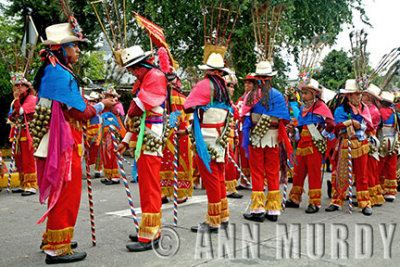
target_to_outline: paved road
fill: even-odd
[[[195,190],[193,198],[179,207],[179,227],[173,227],[172,204],[163,205],[163,232],[166,238],[163,243],[166,249],[158,253],[168,254],[170,258],[161,258],[153,251],[138,253],[130,253],[125,248],[129,234],[135,231],[123,185],[103,186],[97,178],[93,183],[97,240],[97,246],[92,248],[91,241],[88,202],[87,198],[86,181],[82,181],[83,186],[81,204],[74,238],[79,244],[78,251],[87,251],[88,257],[83,261],[72,266],[179,266],[264,265],[274,264],[280,266],[375,266],[384,264],[388,266],[400,266],[400,227],[395,228],[400,220],[399,202],[387,203],[382,207],[374,208],[374,214],[370,217],[363,216],[357,209],[351,216],[345,206],[341,212],[327,213],[323,210],[316,214],[308,215],[304,213],[307,199],[306,194],[300,209],[291,209],[281,216],[277,223],[266,221],[260,224],[248,223],[241,216],[249,203],[250,191],[243,191],[244,199],[229,199],[232,226],[228,238],[216,234],[199,236],[189,231],[190,227],[204,220],[207,204],[204,190]],[[17,195],[7,196],[4,189],[0,194],[0,266],[44,266],[44,255],[38,250],[45,225],[36,225],[37,220],[45,213],[45,207],[39,204],[38,196],[24,197]],[[141,218],[137,184],[130,184],[139,219]],[[169,255],[168,246],[171,245],[173,253],[176,247],[174,237],[175,232],[179,239],[180,245],[175,255]],[[324,188],[323,207],[330,203]],[[225,257],[219,250],[219,244],[226,244]],[[292,250],[282,250],[281,245],[287,237],[288,242],[284,247]],[[328,179],[330,175],[326,174],[324,179]]]

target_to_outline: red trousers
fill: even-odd
[[[103,141],[101,145],[102,145],[102,158],[103,160],[105,177],[109,179],[116,178],[120,178],[116,156],[114,152],[113,140],[109,131],[109,129],[105,128],[104,131]]]
[[[237,180],[239,177],[239,173],[234,165],[228,157],[226,157],[225,162],[225,178],[226,190],[228,193],[232,193],[237,192],[236,187],[238,185]],[[236,157],[233,150],[231,145],[229,145],[228,153],[230,154],[231,158],[235,160],[237,164],[237,162]]]
[[[280,166],[279,147],[277,146],[273,148],[268,147],[262,148],[254,148],[250,145],[249,150],[250,156],[249,161],[253,188],[251,197],[253,202],[250,208],[251,211],[256,212],[261,212],[275,210],[281,210],[281,198],[279,188],[279,174]],[[266,199],[263,191],[264,189],[264,179],[267,179],[268,193]],[[265,200],[266,204],[264,205]]]
[[[319,207],[321,206],[321,173],[322,155],[313,145],[313,153],[308,155],[302,156],[297,156],[297,164],[294,168],[293,185],[292,189],[290,193],[289,198],[296,203],[300,203],[302,200],[302,196],[305,178],[308,174],[309,192],[309,204],[315,205]]]
[[[379,168],[379,161],[377,161],[374,157],[368,156],[367,173],[368,181],[369,193],[372,206],[373,205],[378,204],[382,204],[386,201],[385,200],[382,194],[383,191],[380,183]]]
[[[160,233],[161,225],[161,192],[160,177],[159,175],[161,167],[161,158],[156,156],[147,155],[142,152],[137,164],[140,199],[142,213],[142,219],[140,223],[138,236],[140,241],[144,242],[148,242],[159,237]]]
[[[95,165],[95,170],[99,171],[100,170],[102,169],[102,164],[103,166],[101,154],[100,151],[100,145],[95,142],[90,146],[89,151],[89,161],[88,159],[89,165]],[[90,145],[90,142],[89,143]]]
[[[209,172],[203,162],[196,153],[195,160],[201,177],[206,190],[208,201],[208,210],[206,218],[206,223],[217,228],[221,223],[229,220],[229,215],[228,204],[226,196],[225,177],[224,173],[225,169],[225,163],[218,163],[215,161],[210,161],[210,166],[211,172]]]
[[[19,176],[21,188],[26,189],[34,188],[35,190],[37,187],[37,181],[36,166],[35,161],[33,155],[34,152],[33,147],[29,148],[29,143],[27,139],[27,132],[25,128],[21,128],[20,136],[17,140],[16,146],[18,150],[16,151],[15,156],[15,163]]]
[[[381,156],[379,163],[378,172],[380,176],[381,182],[383,189],[383,194],[390,196],[396,196],[397,194],[397,181],[396,177],[397,159],[397,154],[392,156],[388,155],[383,158]]]
[[[71,171],[71,181],[67,182],[64,182],[59,199],[53,208],[48,214],[46,230],[43,236],[43,242],[47,245],[43,246],[43,250],[50,250],[54,251],[58,254],[71,253],[71,248],[70,243],[73,237],[74,229],[79,209],[81,194],[82,179],[81,156],[77,145],[75,144],[73,148]],[[51,196],[48,202],[51,203]]]

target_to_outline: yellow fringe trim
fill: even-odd
[[[161,216],[162,218],[161,212],[159,213],[143,213],[142,215],[142,219],[140,223],[138,235],[139,237],[152,240],[158,237],[158,234],[161,227]]]
[[[369,193],[369,191],[360,191],[356,193],[356,197],[358,202],[358,208],[361,209],[365,208],[366,207],[371,207],[371,203]]]
[[[281,210],[282,208],[282,203],[281,205],[282,200],[281,199],[281,195],[279,190],[275,190],[277,191],[268,191],[267,196],[267,200],[265,206],[265,210]]]
[[[221,221],[225,221],[224,222],[228,221],[230,215],[228,207],[228,200],[227,198],[223,198],[222,200],[221,198]]]
[[[221,221],[221,215],[222,217],[221,210],[221,202],[217,202],[219,203],[208,203],[208,210],[206,218],[206,222],[210,225],[214,227],[218,227],[220,225]],[[227,212],[229,213],[229,211]],[[229,214],[227,215],[229,216]]]
[[[358,158],[368,153],[370,149],[368,144],[361,145],[361,142],[357,140],[351,140],[352,149],[351,150],[351,155],[353,159],[356,158]],[[343,140],[343,144],[341,150],[341,157],[343,157],[347,158],[348,156],[348,139],[344,139],[346,140]]]
[[[397,180],[393,180],[385,179],[383,186],[383,194],[388,195],[396,195],[397,193]]]
[[[105,177],[110,179],[113,178],[120,178],[120,176],[118,170],[119,169],[108,169],[104,168],[104,171]]]
[[[378,203],[376,201],[377,198],[376,191],[375,187],[369,187],[368,189],[370,200],[372,206]]]
[[[345,199],[346,195],[346,191],[344,191],[340,196],[340,194],[335,191],[337,190],[335,190],[334,194],[332,190],[333,195],[330,203],[331,205],[334,204],[340,206],[344,205],[343,204],[343,200]]]
[[[193,187],[192,187],[188,189],[179,189],[179,187],[177,192],[179,194],[177,195],[178,199],[182,199],[188,197],[192,197],[193,191]],[[174,194],[174,192],[173,188],[169,188],[163,187],[162,189],[161,187],[162,196],[169,197],[169,198],[173,198]]]
[[[23,189],[25,190],[30,189],[37,189],[38,187],[36,182],[32,183],[26,183],[23,185]]]
[[[385,203],[386,200],[384,198],[382,194],[383,192],[381,185],[376,185],[375,188],[376,196],[375,200],[375,204],[381,204]]]
[[[235,179],[236,180],[226,181],[225,180],[226,190],[227,192],[232,193],[237,192],[236,187],[238,184],[237,180]]]
[[[74,227],[70,227],[59,230],[48,230],[44,233],[43,238],[44,242],[46,243],[59,244],[65,242],[70,242],[73,238],[74,231]]]
[[[267,199],[263,191],[252,191],[251,197],[252,203],[250,207],[250,210],[259,210],[259,209],[264,207],[264,203]]]
[[[303,187],[297,186],[293,186],[291,190],[289,195],[289,199],[293,201],[298,204],[302,201],[302,195],[304,191]]]
[[[37,174],[35,173],[27,173],[29,174],[24,174],[23,176],[23,180],[22,185],[29,184],[27,183],[36,184],[37,182]]]
[[[309,147],[301,148],[297,148],[296,155],[297,156],[306,156],[312,154],[313,154],[314,150],[312,146],[307,146]]]
[[[309,204],[315,205],[317,206],[321,206],[321,197],[322,193],[321,189],[310,189],[308,194],[309,196]]]

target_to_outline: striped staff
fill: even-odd
[[[238,165],[232,157],[229,152],[228,150],[227,152],[228,158],[231,162],[236,168],[238,172],[239,172],[241,177],[245,182],[247,185],[251,185],[249,181],[242,171]]]
[[[349,175],[348,173],[349,191],[349,213],[352,214],[353,208],[353,201],[352,182],[352,164],[351,145],[351,138],[349,134],[348,139],[348,169]],[[351,120],[351,115],[349,112],[349,120]]]
[[[120,153],[116,151],[117,160],[118,158],[118,163],[123,181],[123,182],[128,200],[130,207],[131,212],[137,233],[139,230],[139,225],[134,207],[130,190],[126,175],[122,161],[122,157]],[[115,132],[116,130],[114,125],[110,125],[110,131],[113,142],[114,149],[117,150],[117,141],[115,136]]]
[[[10,194],[10,190],[12,174],[14,166],[15,156],[16,150],[15,152],[16,145],[17,133],[18,133],[20,129],[20,125],[18,122],[16,125],[15,123],[13,134],[12,148],[11,153],[11,158],[9,171],[9,175],[7,184],[7,188],[6,190],[7,194]]]
[[[287,197],[287,185],[288,181],[286,178],[284,185],[283,195],[282,204],[282,211],[285,212]]]
[[[134,165],[134,163],[132,163],[126,159],[126,158],[122,156],[123,161],[125,161],[129,166],[133,167]]]
[[[91,229],[92,241],[92,245],[96,247],[96,240],[95,225],[93,197],[92,188],[92,184],[90,168],[89,163],[89,145],[87,139],[87,131],[86,127],[83,127],[83,134],[85,150],[85,160],[86,172],[88,191],[89,209],[90,213]]]
[[[177,191],[178,185],[178,146],[178,138],[177,131],[175,131],[174,134],[173,142],[174,150],[174,163],[173,161],[174,169],[174,212],[173,216],[174,224],[176,227],[178,224],[178,195]]]

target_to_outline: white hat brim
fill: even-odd
[[[150,51],[148,51],[143,53],[145,54],[131,61],[126,65],[124,65],[124,68],[127,68],[138,63],[151,55],[153,53]]]
[[[224,67],[221,68],[217,67],[213,67],[209,65],[205,64],[204,65],[200,65],[197,67],[201,70],[219,70],[227,73],[228,74],[233,74],[234,72],[228,68]]]
[[[47,40],[43,41],[43,44],[46,45],[60,45],[73,42],[87,42],[88,40],[87,38],[79,39],[78,37],[74,36],[69,36],[59,41]]]
[[[277,71],[271,71],[273,72],[263,74],[255,73],[256,76],[265,77],[272,77],[277,75]]]
[[[324,89],[320,88],[317,88],[314,86],[307,84],[303,84],[299,83],[297,86],[297,88],[301,90],[302,89],[312,89],[320,92]]]
[[[359,93],[362,93],[360,91],[348,90],[344,89],[340,89],[339,93],[340,92],[342,94]]]

